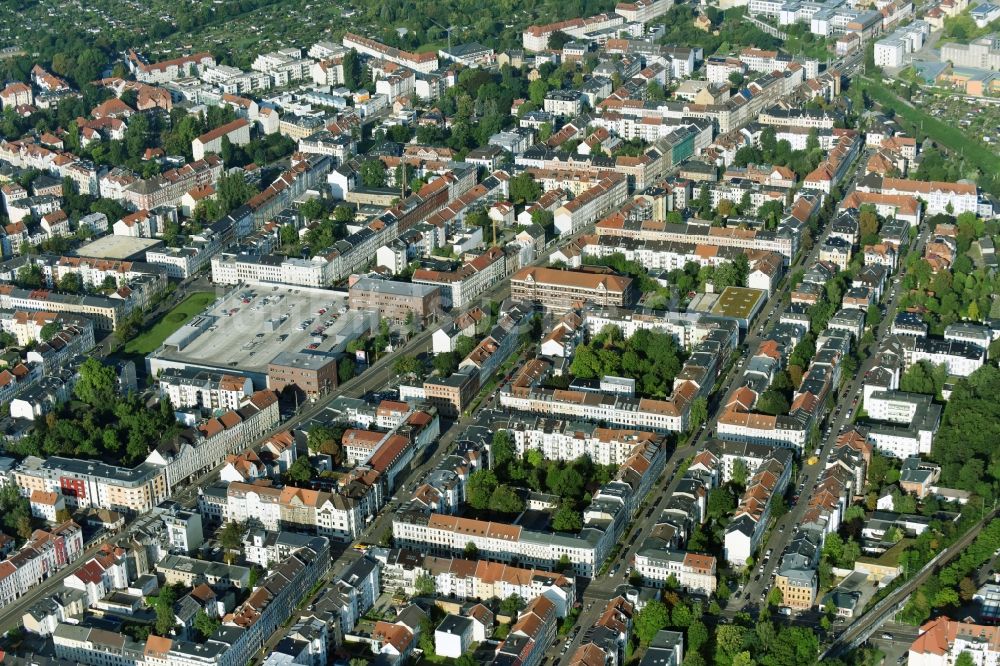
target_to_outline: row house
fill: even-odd
[[[570,235],[601,218],[613,209],[626,201],[628,190],[628,177],[619,173],[613,173],[602,179],[598,184],[579,195],[556,210],[554,216],[555,228],[562,235]]]
[[[172,489],[194,476],[222,464],[228,456],[248,447],[264,434],[270,431],[279,421],[277,395],[267,390],[257,392],[241,400],[237,409],[228,411],[196,427],[188,429],[168,440],[161,442],[146,458],[146,464],[161,467],[165,470],[168,486]]]
[[[47,578],[77,560],[83,553],[84,544],[82,528],[72,521],[66,521],[49,531],[35,530],[25,545],[19,550],[0,563],[0,607],[7,606]]]
[[[535,597],[520,613],[516,621],[511,626],[509,634],[497,648],[495,656],[491,664],[495,666],[503,666],[518,658],[523,666],[538,666],[555,638],[557,627],[557,617],[554,604],[545,597]]]
[[[381,575],[386,589],[401,589],[410,596],[417,593],[417,580],[423,577],[433,578],[436,595],[464,600],[487,600],[517,595],[527,602],[543,595],[555,604],[558,617],[564,617],[571,611],[576,595],[574,578],[557,573],[488,561],[426,555],[406,549],[391,549],[379,558],[382,564]]]
[[[774,231],[720,227],[715,227],[706,222],[693,220],[685,224],[676,224],[667,222],[630,220],[619,216],[610,216],[597,223],[595,230],[601,243],[607,237],[629,238],[648,241],[661,241],[777,252],[787,265],[798,250],[800,231],[791,225],[783,223]]]
[[[591,423],[550,419],[529,414],[513,413],[509,417],[493,422],[490,426],[495,429],[505,429],[511,436],[519,457],[531,450],[539,450],[547,460],[572,461],[585,454],[597,464],[608,465],[622,465],[638,446],[661,439],[662,435],[643,431],[603,428]]]
[[[741,566],[748,560],[755,551],[766,529],[775,498],[783,494],[791,476],[792,458],[791,452],[783,448],[774,448],[770,458],[758,466],[757,470],[747,483],[747,487],[726,530],[724,546],[725,557],[730,564]]]
[[[147,63],[134,51],[130,50],[128,54],[127,63],[131,72],[135,75],[137,81],[152,84],[158,84],[167,83],[182,78],[196,76],[205,69],[216,65],[215,59],[211,54],[206,52],[193,54],[155,63]]]
[[[449,271],[441,271],[429,269],[417,269],[411,278],[414,283],[441,287],[442,303],[453,308],[465,308],[477,297],[502,280],[509,274],[506,256],[502,250],[494,247],[455,270]]]
[[[858,182],[856,190],[894,196],[910,196],[919,198],[925,203],[927,215],[941,214],[958,215],[967,212],[979,215],[979,200],[977,186],[972,183],[952,183],[937,181],[928,182],[886,177],[882,178],[875,174],[870,174]]]
[[[161,206],[175,206],[179,204],[186,193],[192,190],[214,185],[222,174],[223,166],[222,160],[218,156],[210,154],[202,159],[162,173],[147,179],[134,182],[127,186],[121,193],[121,200],[126,206],[135,211],[152,210]]]

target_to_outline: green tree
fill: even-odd
[[[203,610],[199,610],[194,619],[194,627],[203,641],[206,640],[214,634],[222,624],[219,620],[210,616]]]
[[[253,188],[239,172],[221,176],[216,183],[217,201],[220,209],[220,216],[227,214],[247,202],[255,193]]]
[[[762,393],[759,398],[756,405],[756,411],[766,414],[773,415],[783,415],[789,412],[790,406],[785,396],[781,393],[775,390],[769,388]]]
[[[767,598],[767,602],[769,606],[780,606],[783,601],[783,593],[779,587],[773,587],[768,594]]]
[[[749,479],[749,469],[745,461],[741,459],[737,459],[733,465],[731,480],[734,485],[745,488]]]
[[[500,613],[507,616],[514,617],[526,606],[526,604],[523,598],[516,594],[512,594],[501,601],[499,607]]]
[[[478,559],[479,555],[479,550],[475,543],[470,541],[466,545],[463,550],[463,558],[470,560],[474,560]]]
[[[27,263],[19,268],[16,275],[16,283],[20,286],[26,288],[35,288],[43,286],[43,275],[40,267],[33,263]]]
[[[338,376],[338,383],[343,384],[353,379],[356,373],[355,363],[353,359],[349,357],[343,357],[337,366]]]
[[[458,368],[458,361],[454,352],[439,353],[435,355],[432,363],[435,370],[441,377],[447,377],[454,373]]]
[[[476,346],[476,341],[474,338],[467,336],[459,336],[455,342],[455,354],[462,359],[466,358],[473,350]]]
[[[422,363],[414,356],[402,356],[396,360],[393,367],[394,372],[402,376],[419,376],[423,369]]]
[[[160,590],[155,603],[154,608],[156,616],[155,629],[157,634],[161,636],[170,636],[176,623],[175,620],[174,605],[176,601],[176,589],[171,585],[164,585]]]
[[[467,501],[473,508],[481,510],[490,508],[490,501],[495,490],[497,490],[499,483],[496,476],[492,470],[477,470],[470,475],[466,489]]]
[[[511,200],[516,204],[536,201],[541,194],[541,188],[531,175],[525,172],[517,175],[510,180],[509,191]]]
[[[702,646],[706,644],[709,638],[709,633],[707,628],[701,621],[696,619],[690,625],[687,629],[687,644],[686,648],[689,654],[698,653]]]
[[[671,626],[679,628],[688,628],[694,619],[694,616],[689,606],[682,602],[678,602],[671,611]]]
[[[524,510],[524,500],[509,486],[502,484],[494,489],[489,498],[489,506],[492,510],[503,513],[516,514]]]
[[[355,91],[362,87],[364,78],[363,67],[358,54],[356,50],[352,48],[344,55],[342,62],[342,66],[344,74],[344,84],[350,91]]]
[[[311,198],[299,206],[299,211],[305,219],[312,221],[319,219],[325,213],[325,207],[323,201],[318,198]]]
[[[879,323],[881,316],[878,306],[874,305],[870,305],[867,310],[866,314],[865,325],[869,327],[875,327]]]
[[[234,521],[228,521],[222,528],[219,533],[219,543],[225,551],[225,557],[228,562],[232,562],[236,553],[241,552],[243,543],[244,527],[241,523]]]
[[[491,468],[501,470],[505,469],[515,459],[515,451],[513,442],[509,430],[499,429],[494,433],[490,448]]]
[[[667,608],[661,601],[651,600],[636,614],[634,621],[634,626],[636,635],[642,643],[648,645],[653,639],[658,631],[666,627],[669,622],[669,616]]]
[[[976,663],[971,654],[967,651],[963,651],[963,652],[959,654],[954,663],[954,666],[975,666]]]
[[[562,503],[553,516],[552,523],[552,530],[559,532],[579,532],[582,528],[582,519],[580,513],[567,503]]]
[[[693,401],[689,413],[689,429],[693,431],[698,428],[706,422],[708,417],[708,407],[707,400],[704,396],[700,396]]]
[[[79,378],[74,388],[75,395],[83,402],[97,409],[106,409],[114,405],[117,392],[118,380],[113,368],[105,365],[93,357],[89,357],[80,367],[78,372]]]
[[[336,428],[322,425],[309,428],[307,440],[307,446],[310,452],[331,456],[335,460],[334,464],[338,464],[342,453],[341,448],[341,439],[343,435],[344,427]]]
[[[436,587],[434,578],[429,575],[420,575],[415,579],[414,584],[415,591],[418,596],[433,596],[436,592]]]
[[[68,273],[59,280],[58,289],[61,291],[73,294],[78,294],[84,290],[82,279],[78,273]]]
[[[385,188],[387,181],[386,168],[384,163],[380,160],[376,159],[369,159],[364,161],[360,169],[360,173],[363,185],[368,188]]]
[[[316,475],[316,471],[310,462],[308,456],[299,456],[289,468],[285,475],[287,483],[302,485],[308,484]]]
[[[56,322],[50,322],[42,327],[40,331],[40,336],[41,340],[47,342],[57,333],[62,329],[61,325]]]

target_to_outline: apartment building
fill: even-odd
[[[794,128],[814,128],[820,130],[832,130],[838,121],[843,120],[840,116],[823,111],[814,111],[809,109],[793,108],[785,108],[781,106],[776,106],[762,112],[758,120],[761,124],[781,128],[787,127]]]
[[[636,0],[633,2],[619,2],[615,7],[615,13],[623,17],[626,22],[646,23],[666,13],[673,4],[673,0]]]
[[[155,63],[147,63],[137,55],[134,51],[130,50],[128,54],[127,63],[130,70],[135,76],[137,81],[152,84],[160,84],[172,82],[178,79],[196,76],[205,69],[216,65],[215,59],[209,52],[203,52]]]
[[[350,308],[358,310],[373,309],[378,311],[381,317],[398,324],[411,320],[422,324],[441,311],[440,288],[435,286],[417,283],[410,283],[366,277],[362,277],[349,286],[349,294]]]
[[[903,346],[907,366],[922,360],[928,361],[933,365],[944,364],[949,374],[966,378],[985,363],[985,351],[980,345],[958,340],[938,339],[934,338],[906,336],[901,339]]]
[[[343,36],[342,43],[346,49],[354,49],[359,53],[376,59],[391,62],[409,69],[426,74],[430,73],[437,69],[439,65],[437,56],[434,52],[422,53],[412,53],[394,48],[373,40],[353,33],[348,32]]]
[[[901,459],[905,459],[920,454],[930,454],[933,437],[939,427],[942,410],[940,405],[934,404],[930,396],[899,391],[876,391],[871,392],[866,398],[865,408],[874,423],[869,424],[868,438],[880,453]]]
[[[650,432],[599,427],[593,423],[552,419],[525,413],[515,413],[492,422],[490,427],[496,430],[504,429],[511,435],[518,455],[522,456],[530,450],[539,450],[546,459],[572,461],[585,454],[597,464],[610,465],[622,465],[628,460],[637,445],[662,439],[662,435]]]
[[[246,449],[278,423],[279,417],[277,396],[272,391],[260,391],[240,401],[238,408],[221,414],[195,427],[184,430],[172,438],[163,440],[146,458],[146,463],[164,469],[168,488],[172,489],[193,476],[222,464],[228,456]]]
[[[792,453],[785,448],[774,448],[769,459],[759,464],[755,473],[748,481],[746,489],[730,523],[727,527],[724,542],[724,553],[728,563],[741,567],[756,550],[767,526],[774,500],[783,494],[791,476],[792,462]]]
[[[630,278],[611,274],[568,271],[539,267],[531,267],[520,270],[511,277],[511,297],[517,300],[539,303],[544,309],[556,312],[568,312],[588,302],[601,306],[616,306],[623,307],[631,305],[635,297],[633,284]]]
[[[775,577],[774,585],[782,592],[782,606],[797,611],[810,610],[815,602],[818,584],[818,575],[816,571],[821,554],[823,541],[821,533],[814,529],[797,529],[782,555]]]
[[[590,336],[598,335],[606,326],[613,326],[619,329],[625,338],[630,338],[637,330],[647,330],[669,334],[676,340],[678,345],[686,349],[690,349],[702,341],[714,331],[718,330],[733,331],[736,323],[726,318],[695,312],[679,312],[638,308],[601,307],[589,304],[583,310],[583,324]]]
[[[512,624],[509,634],[497,648],[495,657],[491,663],[492,666],[502,666],[520,661],[523,666],[538,666],[556,636],[557,620],[554,604],[545,597],[537,597],[519,613],[516,623]]]
[[[146,262],[163,268],[169,277],[177,278],[182,280],[188,278],[202,270],[205,266],[210,265],[210,261],[222,247],[220,235],[209,229],[199,234],[188,237],[183,247],[164,247],[146,252]]]
[[[218,372],[193,368],[165,368],[158,374],[157,379],[161,393],[169,398],[173,407],[178,409],[197,408],[212,411],[220,410],[233,411],[237,410],[243,401],[252,394],[252,383],[250,378]]]
[[[972,658],[973,663],[986,665],[996,663],[1000,658],[1000,628],[952,620],[944,615],[925,622],[919,629],[919,634],[910,647],[908,654],[909,663],[913,666],[948,666],[957,662],[961,654],[969,654]]]
[[[614,542],[623,534],[628,522],[636,512],[665,464],[665,448],[661,442],[638,444],[613,480],[598,489],[584,514],[584,528],[577,534],[539,532],[518,525],[477,520],[439,513],[421,501],[413,501],[394,515],[393,534],[398,545],[438,555],[450,555],[463,551],[468,543],[474,543],[484,557],[501,562],[509,562],[516,557],[519,563],[553,569],[565,555],[572,564],[574,574],[591,576],[599,569]]]
[[[560,207],[554,212],[554,222],[556,230],[562,235],[570,235],[593,223],[618,206],[622,205],[626,200],[628,192],[628,179],[624,174],[614,173],[606,176],[599,183]]]
[[[244,146],[250,143],[250,122],[244,118],[239,118],[194,138],[191,145],[194,160],[201,160],[209,153],[221,154],[223,138],[228,139],[231,144],[237,146]]]
[[[721,247],[731,247],[746,250],[776,251],[787,265],[798,250],[800,231],[789,224],[782,224],[774,231],[720,227],[714,227],[704,221],[691,221],[685,224],[675,224],[666,222],[630,220],[617,216],[610,216],[597,223],[595,230],[601,244],[608,238],[625,238],[648,241],[656,241]]]
[[[135,643],[129,637],[105,630],[60,623],[53,634],[56,654],[59,658],[93,666],[133,666],[138,663],[162,666],[169,664],[200,664],[204,666],[235,666],[246,663],[259,650],[261,645],[286,621],[301,598],[316,581],[326,574],[330,566],[329,543],[321,539],[314,539],[308,546],[301,548],[271,570],[245,601],[226,617],[224,625],[206,640],[197,643],[151,635],[143,645]]]
[[[857,190],[893,196],[910,196],[918,198],[924,202],[926,214],[931,215],[941,214],[958,215],[968,212],[978,215],[978,191],[975,184],[962,182],[954,183],[935,181],[919,181],[885,177],[881,177],[873,173],[866,176],[857,183]]]
[[[132,468],[109,465],[98,461],[70,459],[56,456],[51,456],[45,460],[32,457],[26,458],[14,473],[14,481],[23,494],[30,496],[32,491],[57,492],[65,498],[67,506],[74,509],[95,507],[111,509],[132,514],[144,513],[165,500],[169,493],[166,471],[163,467],[147,463],[142,463]]]
[[[121,191],[121,200],[126,206],[138,211],[145,210],[150,211],[161,206],[178,206],[185,194],[192,190],[215,184],[223,170],[222,159],[215,155],[210,154],[201,159],[143,180],[136,181]]]
[[[299,391],[309,397],[316,397],[332,391],[338,386],[337,357],[332,354],[316,354],[303,351],[283,351],[268,362],[267,388],[275,392],[281,392],[286,387],[293,386]],[[345,362],[354,362],[349,357]]]
[[[664,548],[645,547],[636,552],[634,567],[643,580],[643,584],[658,588],[666,587],[668,579],[673,578],[681,589],[690,593],[712,596],[715,592],[717,585],[716,573],[717,564],[714,556]]]
[[[942,62],[949,61],[956,67],[965,67],[995,70],[1000,69],[1000,41],[994,36],[989,35],[973,40],[969,44],[947,43],[941,45],[941,54],[940,58]]]
[[[356,538],[364,524],[360,505],[344,495],[289,486],[278,488],[265,484],[232,482],[227,486],[223,520],[241,522],[252,518],[266,530],[279,531],[284,529],[308,532],[343,542]]]
[[[444,307],[463,308],[470,306],[473,300],[506,277],[509,272],[506,256],[501,249],[494,247],[453,271],[441,271],[421,268],[413,272],[412,283],[439,287],[441,303]]]
[[[385,589],[401,589],[410,596],[417,593],[417,580],[424,577],[433,578],[436,595],[461,600],[488,600],[494,598],[504,599],[515,593],[528,603],[540,595],[547,598],[555,605],[557,617],[564,617],[571,611],[576,595],[575,578],[557,573],[488,561],[426,555],[420,552],[396,548],[385,552],[384,557],[379,556],[382,566],[381,574]]]
[[[51,531],[35,530],[22,548],[13,553],[0,563],[0,607],[6,606],[27,593],[35,586],[58,571],[75,562],[83,553],[84,545],[82,528],[72,521],[67,521],[54,527]]]
[[[522,45],[525,50],[535,52],[547,50],[549,39],[554,32],[562,32],[572,37],[580,38],[620,26],[625,23],[625,18],[617,13],[605,13],[588,17],[578,18],[547,24],[530,26],[522,32]]]
[[[701,395],[706,395],[713,385],[719,371],[737,345],[738,338],[733,327],[721,327],[712,331],[695,347],[676,380],[672,395],[666,400],[631,397],[610,393],[581,390],[548,389],[540,386],[550,369],[548,364],[537,359],[525,364],[500,391],[500,402],[504,407],[536,414],[601,421],[611,426],[656,432],[677,432],[685,430],[691,403]]]

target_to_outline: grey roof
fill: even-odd
[[[437,627],[436,631],[449,634],[462,634],[471,631],[473,622],[470,618],[452,614],[448,614]]]

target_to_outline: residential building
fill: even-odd
[[[969,623],[951,619],[946,616],[940,616],[923,624],[919,630],[919,634],[910,647],[908,654],[909,663],[913,666],[948,666],[955,663],[961,654],[968,653],[972,658],[973,663],[986,665],[996,663],[1000,656],[1000,628]]]

